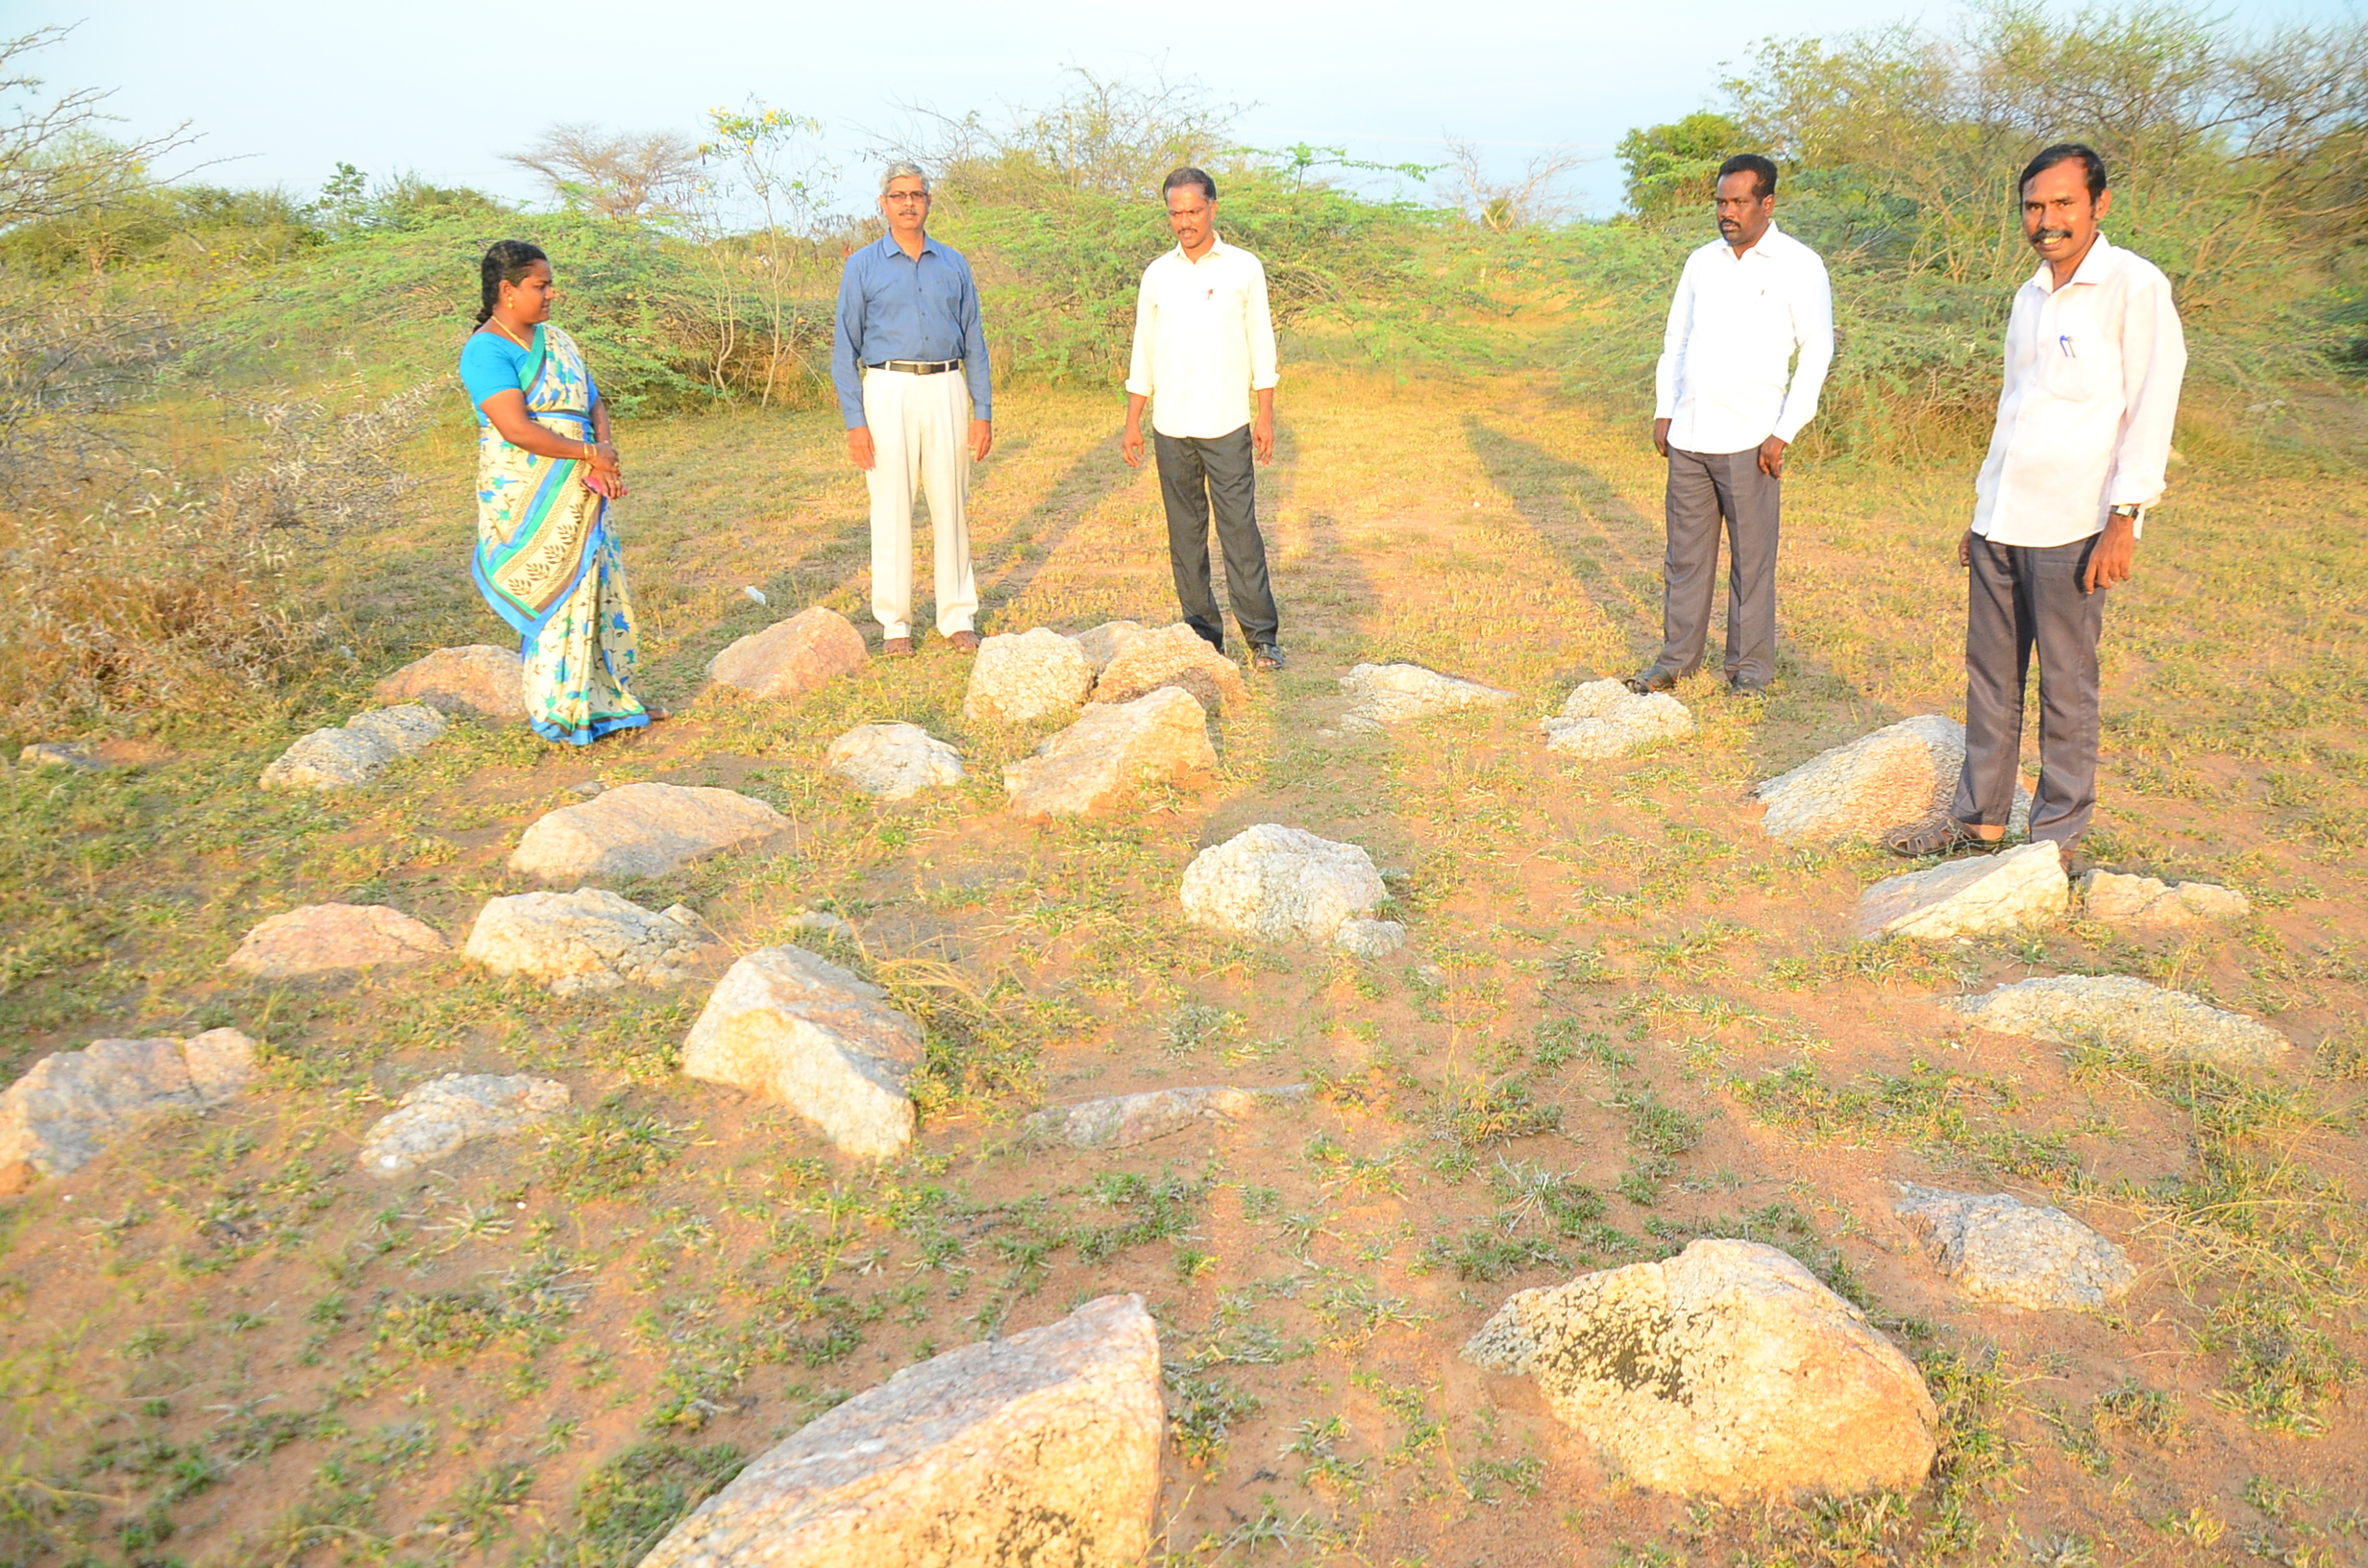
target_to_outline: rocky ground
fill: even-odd
[[[1930,810],[1956,746],[1953,540],[1965,476],[1804,473],[1789,486],[1783,663],[1770,699],[1734,701],[1704,678],[1645,703],[1598,683],[1646,659],[1656,627],[1657,493],[1648,451],[1531,387],[1301,377],[1263,494],[1292,667],[1253,678],[1172,634],[1155,486],[1119,462],[1101,401],[1013,397],[975,493],[985,649],[888,662],[862,651],[862,497],[823,417],[721,418],[637,429],[625,542],[667,726],[578,752],[530,738],[461,578],[467,440],[456,425],[412,455],[445,479],[433,517],[316,568],[357,650],[350,677],[256,723],[28,756],[3,774],[0,1287],[7,1389],[0,1545],[25,1563],[1109,1561],[1408,1563],[2365,1561],[2360,1082],[2368,1076],[2358,852],[2368,834],[2357,524],[2320,481],[2195,449],[2109,624],[2106,799],[2080,885],[2033,853],[1924,870],[1887,861],[1864,828]]]

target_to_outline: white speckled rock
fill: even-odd
[[[259,782],[265,789],[331,789],[367,786],[375,782],[388,763],[421,752],[448,728],[446,717],[425,704],[415,703],[362,713],[337,728],[317,729],[300,738],[264,770]]]
[[[1092,663],[1097,676],[1105,669],[1124,644],[1145,629],[1140,624],[1129,619],[1103,623],[1083,632],[1072,634],[1071,639]]]
[[[1622,756],[1646,746],[1693,734],[1694,724],[1687,709],[1671,693],[1636,694],[1616,678],[1582,684],[1570,693],[1559,714],[1540,722],[1548,749],[1588,760],[1602,760]]]
[[[722,960],[724,947],[696,913],[679,903],[655,914],[607,890],[586,888],[568,893],[538,892],[490,899],[476,917],[463,954],[497,974],[519,974],[544,982],[555,994],[565,996],[614,990],[629,984],[661,987],[689,980]]]
[[[23,746],[17,759],[20,765],[29,768],[60,768],[76,772],[94,772],[107,771],[107,764],[78,743],[37,742]]]
[[[1340,719],[1341,728],[1373,733],[1388,725],[1476,706],[1499,705],[1512,699],[1514,694],[1406,662],[1384,665],[1359,664],[1338,680],[1355,700]]]
[[[1250,693],[1239,669],[1188,625],[1181,623],[1165,627],[1141,631],[1123,640],[1098,675],[1091,699],[1097,704],[1126,703],[1161,687],[1174,687],[1190,693],[1210,714],[1246,703]]]
[[[563,1084],[527,1075],[444,1074],[406,1092],[394,1110],[378,1119],[366,1133],[357,1159],[364,1169],[382,1177],[400,1176],[453,1154],[470,1142],[512,1134],[544,1120],[570,1102],[570,1092]]]
[[[1894,1183],[1899,1195],[1894,1212],[1919,1236],[1948,1277],[1970,1298],[2031,1310],[2098,1311],[2121,1297],[2135,1280],[2135,1270],[2121,1248],[2057,1208],[2030,1205],[2008,1194],[1976,1194]]]
[[[547,881],[661,875],[709,853],[758,842],[788,828],[789,821],[768,804],[725,789],[641,782],[608,789],[584,803],[556,808],[529,826],[507,863],[512,872]]]
[[[483,644],[436,649],[382,677],[373,687],[374,698],[385,703],[420,702],[448,714],[469,712],[499,721],[523,720],[530,715],[524,692],[523,665],[518,649]]]
[[[924,1032],[912,1017],[883,1005],[884,991],[802,947],[778,946],[756,950],[735,962],[712,994],[685,1041],[681,1071],[697,1080],[725,1084],[786,1104],[815,1125],[840,1149],[860,1157],[882,1158],[900,1152],[911,1140],[916,1115],[904,1085],[923,1056]]]
[[[0,1171],[22,1164],[44,1176],[62,1176],[81,1167],[143,1120],[171,1112],[202,1112],[228,1102],[251,1083],[257,1072],[254,1041],[237,1030],[215,1029],[187,1039],[99,1040],[84,1050],[57,1052],[43,1057],[0,1095]]]
[[[2092,1041],[2229,1067],[2257,1067],[2276,1065],[2291,1046],[2284,1036],[2251,1017],[2215,1008],[2190,993],[2159,988],[2133,977],[2060,975],[2024,980],[1981,995],[1956,999],[1955,1007],[1981,1029],[2069,1044]]]
[[[1063,1142],[1077,1147],[1127,1147],[1166,1137],[1205,1120],[1241,1120],[1267,1103],[1303,1099],[1308,1090],[1304,1084],[1264,1090],[1214,1087],[1170,1089],[1099,1098],[1036,1112],[1022,1124],[1024,1135],[1048,1142]]]
[[[999,634],[983,639],[974,657],[962,709],[964,724],[1020,724],[1074,716],[1092,691],[1096,677],[1095,661],[1073,639],[1042,626],[1017,634]]]
[[[753,697],[778,698],[798,696],[862,669],[868,654],[861,635],[846,618],[819,604],[752,634],[738,639],[711,659],[707,672],[717,686]]]
[[[925,790],[958,785],[965,775],[959,751],[910,723],[878,723],[860,725],[832,740],[824,758],[826,768],[864,792],[885,800],[906,800]]]
[[[1399,921],[1361,918],[1353,918],[1343,921],[1333,936],[1332,944],[1340,950],[1355,957],[1369,959],[1383,957],[1401,948],[1407,940],[1407,928]]]
[[[826,1412],[762,1455],[679,1524],[641,1561],[640,1568],[1136,1568],[1149,1557],[1165,1424],[1157,1329],[1137,1296],[1102,1297],[1044,1327],[960,1347],[910,1367]]]
[[[1936,820],[1951,809],[1964,756],[1964,726],[1943,716],[1920,714],[1826,750],[1755,788],[1750,794],[1766,806],[1762,827],[1770,838],[1814,842],[1877,839],[1889,830]],[[2030,795],[2018,785],[2008,831],[2009,840],[2027,833]]]
[[[1739,1500],[1914,1488],[1927,1477],[1936,1451],[1937,1411],[1914,1364],[1855,1308],[1827,1289],[1792,1258],[1771,1247],[1744,1241],[1701,1239],[1672,1259],[1583,1275],[1566,1285],[1514,1294],[1465,1347],[1465,1358],[1482,1367],[1535,1378],[1554,1414],[1597,1446],[1633,1482],[1655,1490]]]
[[[1127,703],[1090,706],[1074,723],[1040,744],[1033,755],[1004,769],[1009,811],[1025,819],[1085,815],[1116,805],[1147,786],[1216,768],[1216,758],[1203,707],[1187,691],[1162,686]]]
[[[2043,926],[2065,918],[2070,904],[2069,885],[2056,845],[2041,841],[1993,854],[1977,855],[1881,880],[1862,892],[1856,919],[1860,937],[1903,936],[1930,939],[1986,934]]]
[[[1264,822],[1250,827],[1224,843],[1200,851],[1186,869],[1179,893],[1183,908],[1193,922],[1262,941],[1330,944],[1346,919],[1369,916],[1388,892],[1369,853],[1359,845],[1327,840],[1300,829]]]
[[[2143,929],[2183,929],[2242,917],[2251,912],[2250,900],[2241,892],[2205,882],[2165,883],[2153,877],[2120,874],[2099,870],[2085,872],[2077,883],[2086,917],[2113,925]]]
[[[345,969],[398,967],[425,962],[451,951],[443,936],[417,919],[384,905],[325,904],[302,906],[265,919],[248,932],[226,965],[265,979],[288,979]]]

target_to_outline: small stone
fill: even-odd
[[[629,983],[657,988],[687,981],[725,956],[722,944],[696,913],[679,903],[656,914],[606,890],[587,888],[569,893],[537,892],[490,899],[476,917],[463,954],[497,974],[521,974],[544,982],[555,994],[568,996],[618,989]]]
[[[1894,1212],[1919,1236],[1946,1275],[1971,1298],[2032,1310],[2099,1311],[2126,1293],[2137,1276],[2124,1250],[2057,1208],[2029,1205],[2008,1194],[1975,1194],[1895,1183],[1899,1197]]]
[[[510,1135],[544,1120],[570,1102],[570,1090],[559,1082],[524,1075],[445,1074],[407,1091],[393,1111],[377,1120],[367,1132],[357,1159],[365,1170],[382,1177],[399,1176],[453,1154],[469,1142]]]
[[[724,789],[640,782],[610,789],[583,804],[555,808],[529,826],[507,863],[511,872],[549,881],[663,875],[707,854],[761,841],[789,828],[789,821],[766,803]]]
[[[471,645],[438,649],[383,676],[372,689],[377,699],[384,703],[420,702],[446,714],[474,713],[498,722],[528,718],[522,659],[517,649],[485,645]]]
[[[266,789],[329,789],[373,785],[387,764],[421,752],[448,727],[444,715],[421,702],[360,713],[341,727],[318,729],[300,738],[263,771],[259,783]]]
[[[1223,844],[1199,851],[1184,871],[1179,894],[1186,914],[1196,923],[1261,941],[1330,943],[1347,919],[1368,916],[1388,894],[1369,854],[1360,845],[1326,840],[1300,829],[1268,823],[1251,826]]]
[[[1267,1090],[1211,1087],[1163,1090],[1096,1099],[1037,1112],[1022,1124],[1024,1136],[1046,1142],[1062,1142],[1077,1147],[1126,1147],[1163,1138],[1206,1120],[1241,1120],[1268,1102],[1304,1099],[1308,1087],[1302,1084]]]
[[[886,992],[827,960],[792,945],[759,949],[738,960],[718,985],[685,1041],[681,1070],[693,1079],[724,1084],[786,1104],[815,1125],[841,1150],[859,1157],[883,1158],[899,1153],[911,1141],[916,1116],[904,1082],[923,1058],[923,1030],[909,1016],[881,1005]]]
[[[1643,747],[1693,734],[1695,725],[1684,705],[1670,693],[1636,694],[1617,679],[1605,679],[1579,685],[1569,695],[1559,714],[1540,722],[1549,750],[1589,760],[1605,760],[1628,754]]]
[[[1494,706],[1511,700],[1514,694],[1407,663],[1377,665],[1361,663],[1338,679],[1354,700],[1339,722],[1342,728],[1369,733],[1388,725],[1476,706]]]
[[[910,723],[881,723],[859,725],[832,740],[824,758],[826,769],[866,793],[886,800],[905,800],[927,789],[949,787],[960,783],[965,775],[959,751]]]
[[[1936,821],[1951,811],[1964,758],[1963,724],[1942,716],[1920,714],[1826,750],[1757,787],[1750,793],[1766,806],[1762,828],[1770,838],[1812,842],[1874,841],[1892,829]],[[2026,833],[2031,796],[2019,785],[2007,834],[2010,840]]]
[[[226,964],[264,979],[288,979],[336,970],[409,965],[428,961],[451,951],[442,936],[424,923],[385,905],[327,904],[303,906],[265,919],[250,930]]]
[[[2087,917],[2109,924],[2142,928],[2184,929],[2216,921],[2238,919],[2250,913],[2250,901],[2242,892],[2212,884],[2198,882],[2164,883],[2158,879],[2094,870],[2084,874],[2077,883]]]
[[[1158,688],[1174,687],[1190,693],[1209,714],[1247,703],[1249,689],[1239,669],[1188,625],[1181,624],[1139,632],[1124,640],[1100,673],[1091,698],[1097,704],[1127,703]]]
[[[834,913],[826,911],[799,910],[784,923],[790,930],[802,930],[826,939],[842,941],[851,945],[859,945],[859,937],[855,926],[846,919]]]
[[[91,754],[82,746],[70,743],[41,742],[28,745],[21,748],[18,759],[20,765],[33,768],[62,768],[79,772],[103,772],[108,765]]]
[[[861,635],[846,618],[824,606],[813,606],[760,632],[740,638],[711,659],[707,672],[717,685],[761,698],[796,697],[862,668],[868,655]]]
[[[1407,940],[1407,928],[1399,921],[1353,917],[1343,921],[1332,939],[1336,948],[1354,957],[1369,959],[1383,957],[1402,947]]]
[[[2037,841],[1994,854],[1977,855],[1881,880],[1862,893],[1857,919],[1859,937],[1902,936],[1928,939],[1989,934],[2042,926],[2064,918],[2069,908],[2069,887],[2056,845]]]
[[[1033,723],[1053,718],[1073,719],[1091,694],[1097,674],[1094,660],[1073,639],[1042,626],[1022,633],[989,636],[980,643],[973,666],[960,717],[966,725]]]
[[[1016,815],[1030,819],[1084,815],[1114,805],[1147,786],[1216,768],[1216,757],[1202,705],[1180,688],[1156,688],[1127,703],[1090,706],[1074,723],[1040,744],[1032,756],[1004,769],[1009,809]]]
[[[2093,1042],[2232,1068],[2275,1066],[2292,1044],[2283,1035],[2246,1016],[2218,1009],[2190,993],[2159,988],[2133,977],[2062,975],[2027,979],[1978,996],[1956,999],[1953,1005],[1980,1029],[2067,1044]]]
[[[1843,1496],[1879,1488],[1912,1490],[1927,1478],[1936,1451],[1937,1411],[1916,1368],[1859,1310],[1820,1285],[1799,1262],[1773,1247],[1739,1240],[1697,1239],[1673,1259],[1582,1275],[1566,1286],[1517,1292],[1475,1335],[1462,1354],[1480,1367],[1535,1378],[1554,1415],[1591,1441],[1638,1485],[1659,1491],[1739,1500],[1783,1499],[1804,1492]]]
[[[1125,644],[1145,629],[1140,624],[1129,619],[1104,623],[1082,632],[1071,635],[1071,639],[1092,662],[1096,675],[1099,675]]]
[[[763,1454],[676,1527],[639,1564],[645,1568],[1133,1568],[1150,1558],[1165,1426],[1157,1330],[1139,1296],[1100,1297],[1048,1326],[955,1348],[897,1375],[831,1409]]]
[[[600,794],[607,787],[603,780],[596,779],[582,781],[568,787],[567,794],[587,799]]]
[[[0,1095],[0,1170],[23,1163],[42,1176],[63,1176],[79,1168],[142,1121],[171,1112],[203,1112],[228,1102],[256,1077],[255,1041],[234,1029],[215,1029],[188,1039],[99,1040],[84,1050],[60,1052],[43,1057]]]

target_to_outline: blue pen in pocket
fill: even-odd
[[[2069,334],[2063,334],[2059,337],[2060,351],[2063,356],[2069,358],[2076,358],[2077,355],[2073,345],[2073,340]]]

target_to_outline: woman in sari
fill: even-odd
[[[607,515],[608,502],[626,494],[606,408],[573,339],[548,321],[556,288],[546,253],[529,243],[504,239],[491,247],[481,261],[482,309],[459,360],[459,376],[479,416],[479,526],[472,576],[489,605],[520,634],[527,708],[532,727],[546,739],[580,746],[668,716],[637,699],[631,689],[637,655],[636,632],[622,559]]]

